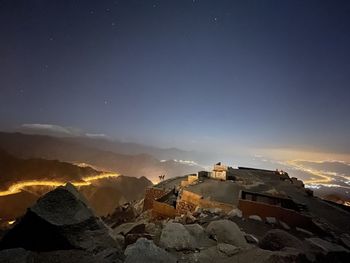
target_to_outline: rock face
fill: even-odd
[[[203,228],[203,227],[198,224],[188,224],[190,225],[185,225],[185,227],[192,237],[193,237],[200,248],[203,247],[208,247],[213,246],[217,243],[214,240],[210,239],[208,235]]]
[[[230,257],[230,256],[234,256],[233,255],[238,253],[239,252],[239,248],[236,247],[232,245],[224,243],[220,243],[217,245],[217,249],[221,252]]]
[[[142,233],[146,232],[145,231],[145,224],[142,222],[138,222],[140,223],[125,223],[117,227],[113,230],[113,233],[116,235],[121,234],[125,236],[129,234]]]
[[[239,247],[243,248],[247,247],[247,243],[245,239],[243,234],[235,223],[231,221],[227,220],[217,220],[219,221],[214,221],[209,224],[206,230],[217,242],[230,244]]]
[[[161,234],[160,241],[160,246],[166,248],[166,249],[183,250],[192,250],[196,248],[197,246],[196,242],[193,236],[191,236],[189,232],[187,230],[182,224],[178,223],[167,223],[163,229]]]
[[[325,240],[318,238],[309,238],[305,240],[311,247],[316,255],[317,260],[324,262],[349,262],[350,258],[350,250],[347,249],[337,244],[331,243]]]
[[[31,257],[31,252],[25,250],[21,248],[14,248],[12,249],[8,249],[0,251],[0,262],[13,263],[24,263],[28,262]]]
[[[289,247],[298,249],[302,249],[303,245],[301,241],[297,238],[290,234],[285,231],[277,229],[273,229],[273,230],[268,231],[265,235],[261,240],[259,244],[260,248],[269,250],[274,251],[281,250],[286,247]]]
[[[131,245],[126,248],[125,253],[126,258],[125,263],[175,263],[176,259],[171,255],[163,249],[158,247],[151,241],[144,238],[139,238],[135,244]]]
[[[137,215],[137,213],[133,206],[129,203],[128,203],[121,206],[117,207],[112,214],[104,218],[104,221],[113,228],[117,227],[117,226],[126,222],[134,221]]]
[[[0,243],[0,249],[13,248],[21,247],[27,250],[42,252],[46,251],[69,250],[79,249],[84,250],[90,253],[97,254],[106,249],[108,249],[119,256],[117,257],[122,259],[122,254],[116,242],[111,236],[107,227],[99,218],[95,217],[92,211],[86,204],[84,199],[72,184],[68,184],[65,186],[59,187],[40,198],[34,206],[29,208],[27,212],[15,226],[8,232],[4,236]]]
[[[237,208],[236,208],[232,210],[228,213],[228,217],[231,218],[236,217],[240,217],[240,218],[242,217],[242,213],[241,210],[240,210]]]

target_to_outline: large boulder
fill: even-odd
[[[131,203],[127,203],[123,205],[116,208],[112,214],[104,218],[104,220],[107,224],[113,228],[117,227],[117,226],[126,222],[134,221],[136,219],[137,213],[136,209],[134,207]]]
[[[238,247],[245,248],[248,246],[243,234],[235,223],[229,220],[217,220],[219,221],[214,221],[210,223],[206,229],[207,233],[218,242],[230,244]]]
[[[38,251],[71,250],[78,249],[97,254],[106,249],[111,249],[122,258],[122,253],[117,243],[110,234],[110,229],[102,222],[100,218],[96,217],[87,205],[85,200],[71,183],[65,186],[61,186],[41,197],[34,206],[28,209],[26,213],[12,229],[6,233],[0,243],[0,249],[13,248],[21,247],[27,250]]]
[[[207,233],[203,228],[203,227],[198,224],[191,224],[187,225],[184,225],[187,230],[189,233],[195,240],[199,247],[199,248],[206,247],[214,246],[216,243],[214,240],[210,239]]]
[[[240,249],[235,246],[229,244],[223,243],[219,243],[217,246],[218,251],[219,251],[227,256],[229,256],[229,257],[234,255],[238,253]]]
[[[150,240],[143,238],[139,238],[136,243],[128,246],[125,251],[125,257],[126,255],[125,263],[175,263],[177,259],[163,249],[158,247]]]
[[[302,243],[299,239],[294,236],[283,230],[278,229],[275,229],[268,231],[262,238],[259,243],[260,248],[273,251],[281,250],[286,247],[289,247],[297,249],[301,249],[303,248],[303,244]]]
[[[342,246],[327,241],[319,238],[307,238],[306,241],[312,251],[316,256],[317,260],[320,262],[350,262],[350,250],[347,249]]]
[[[0,250],[0,262],[5,263],[70,263],[74,262],[95,263],[105,263],[120,262],[119,260],[111,259],[105,256],[94,255],[91,253],[81,250],[62,250],[42,252],[34,252],[25,250],[21,248],[16,248],[12,249]]]
[[[13,263],[25,263],[30,262],[30,261],[32,258],[31,252],[29,251],[27,251],[22,248],[14,248],[10,249],[0,250],[0,262]]]
[[[159,243],[161,247],[163,247],[167,249],[182,250],[192,250],[198,247],[198,245],[195,240],[193,236],[191,236],[187,229],[182,224],[178,223],[174,223],[168,222],[165,226],[162,231]]]

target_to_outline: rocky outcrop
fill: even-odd
[[[163,229],[161,234],[160,241],[160,246],[166,249],[175,250],[192,250],[198,247],[198,245],[193,237],[182,224],[178,223],[167,223]]]
[[[217,243],[212,239],[210,239],[207,233],[203,228],[203,227],[198,224],[188,224],[190,225],[185,225],[185,227],[189,233],[195,240],[199,248],[206,247],[214,246]]]
[[[245,248],[247,247],[247,243],[242,232],[241,232],[239,228],[234,222],[227,220],[217,220],[219,221],[214,221],[210,223],[206,229],[207,233],[214,239],[218,242],[220,242],[230,244],[238,247]]]
[[[223,243],[219,243],[217,246],[217,250],[229,257],[234,255],[238,253],[240,249],[235,246],[229,244]]]
[[[84,199],[72,184],[68,184],[65,186],[59,187],[40,198],[34,206],[29,208],[27,212],[11,230],[6,233],[0,243],[0,249],[18,248],[19,247],[32,251],[40,252],[65,250],[81,250],[94,255],[103,255],[103,251],[109,251],[105,256],[116,258],[122,260],[122,253],[117,243],[110,234],[110,230],[101,220],[95,216],[91,210],[86,204]]]
[[[350,258],[350,250],[347,249],[342,246],[327,241],[319,238],[309,238],[305,240],[310,247],[310,248],[316,256],[316,259],[320,262],[349,262]]]
[[[297,238],[285,231],[278,229],[273,229],[266,233],[264,237],[261,240],[259,244],[260,248],[269,250],[274,251],[281,250],[286,247],[289,247],[298,249],[302,249],[303,245],[301,241]]]
[[[117,227],[119,225],[127,222],[134,221],[136,218],[137,214],[136,210],[131,203],[126,203],[125,205],[119,206],[115,209],[113,213],[102,219],[107,223],[107,224],[113,228]]]
[[[139,238],[136,243],[128,246],[125,251],[125,257],[126,255],[125,263],[176,263],[176,258],[164,250],[158,247],[151,241],[144,238]]]
[[[141,222],[133,223],[125,223],[117,227],[113,230],[113,234],[116,235],[121,234],[125,236],[129,234],[144,233],[145,231],[145,223]]]

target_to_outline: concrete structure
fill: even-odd
[[[185,180],[181,181],[181,187],[185,187],[193,183],[198,180],[199,177],[198,174],[191,174],[187,176],[187,180]]]
[[[213,169],[211,173],[209,175],[210,178],[221,180],[235,180],[234,171],[235,170],[231,167],[224,165],[220,164],[222,163],[220,162],[216,164],[215,164]]]

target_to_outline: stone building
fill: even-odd
[[[221,162],[220,162],[216,164],[215,164],[213,169],[211,173],[209,175],[210,178],[221,180],[235,180],[234,171],[235,170],[231,167],[221,164]]]

